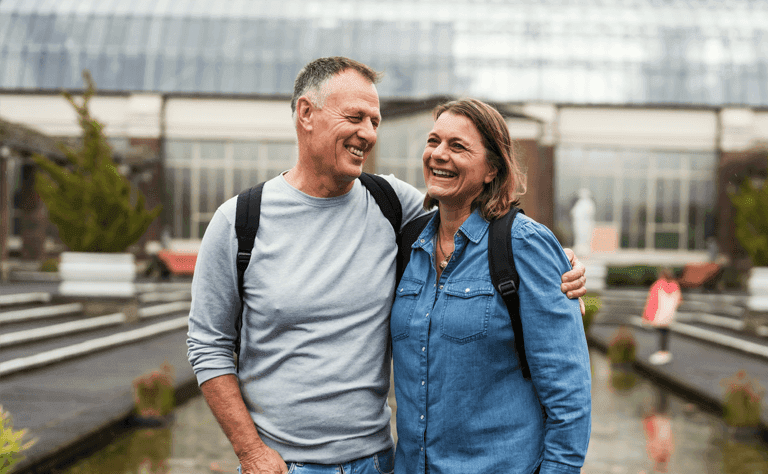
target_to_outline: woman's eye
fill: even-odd
[[[451,146],[456,149],[459,150],[463,150],[466,148],[462,145],[457,143],[455,143]]]

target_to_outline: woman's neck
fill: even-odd
[[[454,208],[441,205],[439,206],[440,218],[440,224],[439,231],[441,232],[441,236],[453,242],[453,236],[471,213],[471,207]]]

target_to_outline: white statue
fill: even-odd
[[[595,221],[595,216],[596,208],[591,196],[589,189],[583,188],[579,190],[579,198],[570,211],[572,221],[574,238],[573,249],[576,255],[583,256],[588,255],[591,250],[591,242]]]

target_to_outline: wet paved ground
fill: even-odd
[[[593,427],[589,450],[583,472],[597,474],[650,474],[656,472],[683,474],[725,473],[732,474],[768,473],[768,446],[748,435],[740,437],[729,431],[718,418],[675,396],[667,394],[646,380],[636,377],[633,388],[618,390],[613,386],[616,378],[603,354],[593,349],[591,353],[593,368]],[[148,473],[195,474],[222,472],[236,473],[237,461],[227,441],[201,397],[195,397],[177,409],[175,419],[169,428],[158,430],[138,430],[120,439],[90,458],[70,467],[64,474]],[[664,409],[662,397],[666,397],[666,409],[671,425],[671,442],[662,446],[670,452],[666,469],[649,458],[643,420],[647,415]]]

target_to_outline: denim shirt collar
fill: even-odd
[[[490,223],[482,217],[478,207],[469,216],[460,227],[459,230],[466,238],[475,244],[479,243],[487,231]],[[439,209],[430,220],[427,225],[411,247],[414,248],[422,248],[431,243],[436,232],[439,221]]]

